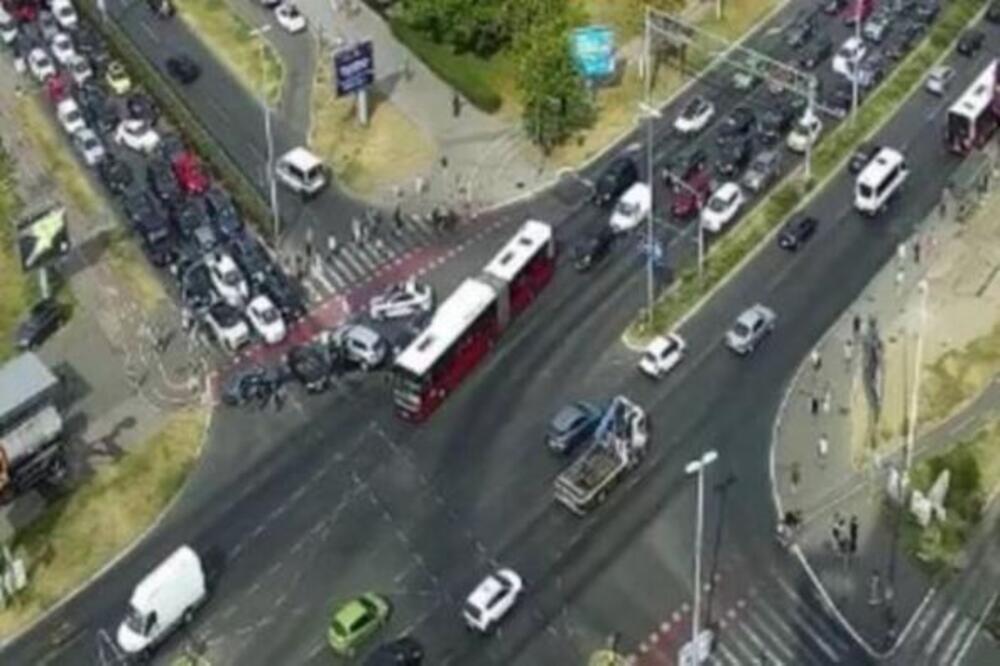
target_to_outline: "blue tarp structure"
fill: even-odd
[[[612,76],[615,71],[615,52],[614,33],[612,29],[604,26],[590,26],[574,30],[571,35],[571,50],[573,59],[581,73],[585,77],[592,80],[602,79]]]

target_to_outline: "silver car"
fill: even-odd
[[[955,75],[955,71],[952,67],[945,65],[941,65],[933,68],[926,79],[925,86],[926,91],[937,96],[943,96],[949,87]]]
[[[747,190],[756,193],[762,191],[767,187],[777,174],[780,160],[779,151],[769,150],[760,153],[754,157],[742,179],[742,183]]]
[[[776,314],[769,308],[759,303],[750,307],[738,317],[733,327],[726,333],[725,340],[726,345],[737,354],[746,355],[752,353],[756,346],[760,342],[774,329],[776,321]]]

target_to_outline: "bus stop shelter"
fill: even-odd
[[[993,174],[996,163],[995,157],[990,150],[972,152],[963,162],[948,181],[944,200],[954,206],[954,220],[963,221],[975,211],[982,199],[992,186]]]

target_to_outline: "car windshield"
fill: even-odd
[[[144,635],[145,623],[145,616],[133,606],[129,604],[124,621],[126,627],[133,632],[140,635]]]
[[[734,334],[739,338],[745,338],[749,336],[750,332],[750,327],[742,322],[737,322],[733,329]]]
[[[238,272],[234,270],[222,270],[221,273],[221,279],[224,284],[229,286],[233,286],[237,285],[240,281],[240,277]]]
[[[700,114],[704,106],[703,101],[699,98],[694,98],[685,108],[682,115],[687,118],[691,118]]]
[[[331,627],[334,634],[341,637],[344,637],[348,634],[345,628],[339,620],[340,619],[334,619]]]
[[[268,307],[260,307],[256,309],[256,316],[263,322],[269,324],[275,322],[278,318],[278,314],[274,308]]]
[[[638,210],[638,206],[637,204],[625,201],[620,201],[615,209],[616,213],[626,216],[633,216]]]
[[[708,204],[708,208],[714,212],[723,212],[727,209],[729,205],[729,201],[727,198],[719,197],[713,197]]]
[[[481,617],[481,612],[478,607],[471,603],[466,603],[465,607],[465,611],[471,618],[477,619]]]

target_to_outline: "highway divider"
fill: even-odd
[[[705,256],[703,275],[699,278],[697,266],[687,266],[679,271],[673,284],[654,304],[651,323],[644,309],[625,331],[625,344],[635,348],[643,347],[653,335],[670,330],[718,288],[784,223],[793,212],[806,204],[819,183],[825,183],[836,171],[858,145],[880,128],[905,101],[920,83],[930,68],[940,60],[966,27],[982,11],[989,0],[953,0],[944,9],[925,39],[903,60],[860,108],[855,122],[846,119],[821,139],[813,153],[813,177],[808,183],[801,179],[801,169],[795,169],[739,222],[732,231],[710,247]]]
[[[269,207],[264,196],[220,144],[216,140],[160,71],[156,69],[134,44],[130,36],[121,29],[112,18],[105,18],[95,5],[94,0],[82,0],[76,5],[91,24],[105,39],[110,50],[125,66],[131,77],[154,97],[173,126],[183,136],[185,143],[193,148],[231,195],[242,214],[244,221],[256,228],[263,242],[270,243],[272,238]]]

